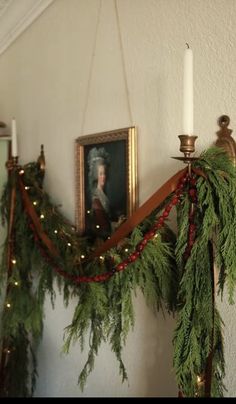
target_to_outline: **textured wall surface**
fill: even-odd
[[[182,89],[183,55],[186,41],[190,44],[194,55],[194,131],[198,137],[195,152],[199,153],[216,141],[217,118],[225,112],[231,117],[231,127],[236,129],[236,83],[235,76],[236,54],[236,0],[117,0],[132,119],[130,118],[114,4],[113,0],[102,0],[99,25],[96,36],[96,25],[100,0],[55,0],[34,24],[28,28],[0,58],[0,107],[1,119],[9,124],[12,116],[16,117],[19,135],[19,153],[22,164],[38,157],[41,142],[45,145],[47,168],[45,185],[68,218],[73,220],[75,207],[74,142],[77,136],[134,125],[138,127],[138,162],[140,203],[144,202],[161,184],[183,166],[170,156],[180,155],[178,135],[182,132]],[[124,355],[129,377],[129,384],[121,384],[115,359],[107,346],[103,346],[95,364],[95,370],[89,378],[83,395],[77,387],[77,376],[86,358],[86,349],[83,355],[76,345],[67,357],[60,356],[63,328],[70,323],[74,306],[72,301],[66,310],[58,293],[55,310],[51,309],[50,302],[46,302],[44,336],[39,352],[39,377],[36,396],[176,396],[177,392],[172,369],[172,335],[174,320],[160,315],[156,318],[145,305],[140,294],[135,298],[136,320],[134,331],[130,333]],[[236,396],[235,363],[236,308],[227,306],[227,292],[223,302],[219,302],[225,324],[226,382],[228,396]],[[93,64],[90,76],[90,63],[93,55]]]

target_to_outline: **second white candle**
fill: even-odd
[[[17,147],[17,136],[16,125],[16,121],[13,117],[12,122],[12,138],[11,149],[12,157],[16,157],[18,156],[17,152],[18,154]]]

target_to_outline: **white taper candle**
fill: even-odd
[[[189,135],[193,135],[193,53],[187,43],[187,48],[185,49],[184,58],[184,67],[183,88],[183,134]]]
[[[17,138],[16,121],[14,117],[12,120],[12,138],[11,151],[12,157],[16,157],[18,156],[17,147]]]

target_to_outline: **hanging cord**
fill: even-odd
[[[125,64],[124,51],[122,38],[121,34],[120,21],[117,3],[117,0],[114,0],[114,4],[116,17],[118,31],[119,41],[120,50],[121,54],[122,64],[123,74],[124,78],[126,95],[127,99],[127,103],[129,115],[130,123],[132,127],[133,125],[133,120],[132,116],[130,98],[129,93],[127,76]]]
[[[83,135],[85,120],[87,112],[89,95],[90,91],[92,74],[93,70],[94,61],[96,48],[97,42],[98,26],[99,28],[101,14],[102,0],[100,0],[99,3],[97,17],[96,27],[95,31],[95,35],[92,53],[89,70],[88,82],[87,87],[85,102],[84,110],[82,118],[81,131],[81,132]]]
[[[97,19],[96,25],[94,42],[90,64],[87,88],[85,100],[85,104],[82,118],[81,131],[82,135],[84,133],[84,129],[85,121],[87,113],[89,96],[90,94],[91,82],[93,70],[95,56],[97,44],[98,30],[100,24],[102,4],[102,0],[100,0],[98,8]],[[119,46],[121,55],[122,68],[124,80],[126,97],[127,98],[128,116],[129,114],[130,125],[133,126],[133,120],[132,116],[130,99],[129,94],[128,83],[125,64],[123,44],[122,39],[121,32],[119,15],[117,3],[117,0],[114,0],[114,4],[116,20],[118,33],[119,42]]]

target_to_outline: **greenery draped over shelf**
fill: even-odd
[[[223,293],[226,284],[231,304],[236,281],[236,253],[235,249],[236,233],[236,175],[234,167],[226,154],[220,149],[213,147],[203,153],[193,165],[192,175],[184,174],[176,190],[124,239],[115,247],[107,251],[101,256],[90,259],[94,248],[87,239],[78,235],[73,224],[68,222],[43,188],[43,176],[38,163],[31,163],[11,171],[1,199],[2,222],[9,227],[4,247],[0,275],[2,298],[4,302],[0,326],[1,336],[0,393],[1,397],[25,397],[33,395],[37,376],[36,356],[37,348],[43,333],[44,301],[46,294],[50,293],[52,306],[55,300],[55,284],[60,288],[66,306],[72,297],[77,299],[73,317],[64,334],[63,352],[69,353],[71,344],[78,343],[83,351],[86,337],[90,340],[88,356],[78,380],[82,390],[89,374],[93,369],[96,356],[102,341],[108,342],[118,361],[122,382],[128,378],[122,354],[128,333],[133,329],[135,321],[133,302],[134,293],[140,289],[150,307],[156,312],[162,309],[174,314],[177,322],[173,338],[174,350],[173,364],[179,389],[184,396],[223,396],[224,361],[222,333],[222,321],[215,302],[215,292]],[[170,210],[176,206],[177,215],[177,235],[166,224]],[[214,261],[217,265],[219,280],[215,291]],[[14,204],[14,216],[10,215]]]

